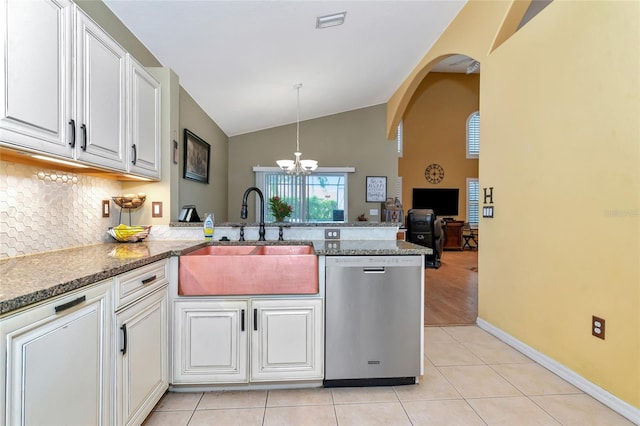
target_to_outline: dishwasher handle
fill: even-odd
[[[366,275],[367,273],[374,274],[372,273],[380,274],[384,274],[386,271],[385,267],[380,266],[378,267],[363,267],[363,271]]]

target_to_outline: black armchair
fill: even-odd
[[[409,209],[406,222],[407,230],[407,240],[412,243],[428,247],[433,250],[433,255],[425,255],[425,267],[439,268],[444,244],[444,233],[442,229],[442,220],[437,218],[433,210],[429,209]]]

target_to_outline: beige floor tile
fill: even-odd
[[[542,409],[528,398],[522,397],[490,398],[472,399],[466,400],[480,417],[490,426],[496,426],[500,425],[505,426],[515,425],[524,426],[536,426],[541,425],[548,426],[561,425]]]
[[[471,351],[458,342],[436,342],[428,343],[425,344],[425,353],[428,358],[434,365],[439,366],[464,365],[481,365],[485,363],[482,360],[474,355]]]
[[[334,404],[368,403],[369,402],[398,402],[398,398],[393,388],[394,387],[355,387],[351,388],[333,388],[332,391]]]
[[[217,391],[204,393],[200,402],[197,407],[197,410],[221,409],[236,408],[248,408],[259,407],[264,408],[266,404],[267,391]]]
[[[464,398],[498,397],[513,396],[523,396],[518,390],[488,366],[483,365],[481,366],[463,366],[439,367],[440,371],[444,376],[456,389]]]
[[[188,426],[210,426],[214,425],[235,426],[261,426],[263,422],[265,409],[263,408],[244,408],[242,409],[229,409],[201,410],[195,411],[191,420]]]
[[[335,407],[338,424],[341,426],[375,426],[379,425],[384,426],[409,426],[412,424],[399,401],[394,403],[356,404],[336,405]]]
[[[463,343],[463,345],[484,362],[488,364],[528,363],[532,362],[532,360],[521,353],[502,342],[496,340],[478,343]]]
[[[442,327],[424,327],[424,337],[425,343],[438,342],[454,342],[455,340],[450,334],[446,333]]]
[[[564,395],[532,396],[531,399],[557,420],[564,426],[589,426],[587,425],[600,426],[604,425],[608,426],[632,425],[632,423],[591,397],[585,394],[575,394],[573,395]]]
[[[264,421],[264,426],[321,426],[337,425],[335,410],[333,405],[313,405],[315,406],[275,407],[270,407],[266,409]]]
[[[203,393],[167,392],[153,410],[155,411],[169,411],[182,410],[193,411],[202,397]]]
[[[460,326],[442,327],[443,330],[457,341],[465,343],[484,343],[498,341],[500,340],[475,325],[471,325],[467,326]]]
[[[441,401],[411,401],[402,403],[411,421],[413,426],[463,426],[484,426],[485,424],[469,405],[463,400],[445,400]]]
[[[543,395],[583,393],[573,386],[550,371],[539,365],[534,363],[528,363],[526,364],[508,364],[496,365],[490,366],[497,372],[526,395]]]
[[[333,404],[333,399],[331,389],[325,388],[312,388],[310,389],[305,388],[301,389],[294,389],[272,390],[268,391],[267,403],[267,407],[286,406],[319,405]]]
[[[415,385],[397,386],[394,388],[398,397],[401,401],[424,400],[453,399],[461,399],[460,395],[456,390],[443,376],[436,367],[430,366],[425,368],[425,375],[420,379],[420,383]]]
[[[194,411],[188,410],[190,411],[155,411],[150,414],[147,418],[143,424],[143,426],[187,426],[188,423]]]

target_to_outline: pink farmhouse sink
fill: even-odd
[[[248,295],[271,294],[315,294],[319,292],[318,277],[318,260],[311,245],[268,245],[266,246],[208,246],[180,257],[179,264],[179,283],[178,294],[183,295]]]

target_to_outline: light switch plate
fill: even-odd
[[[110,216],[110,200],[102,200],[102,217],[107,218]]]

